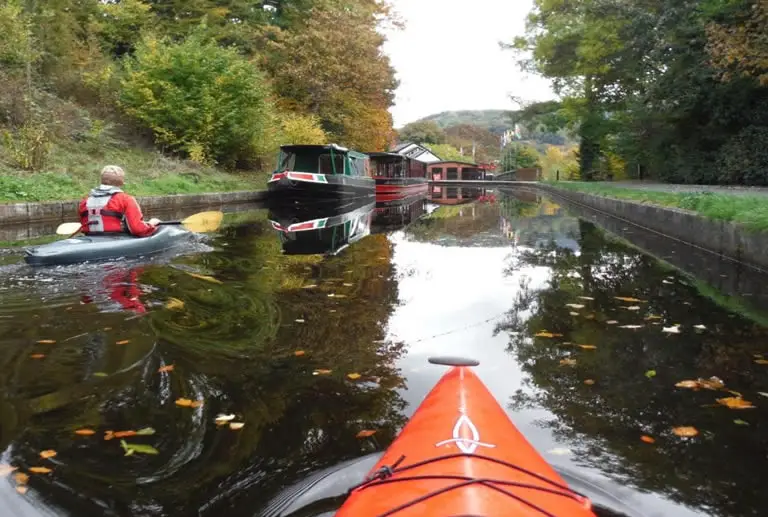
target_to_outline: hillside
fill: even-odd
[[[485,129],[495,134],[499,135],[513,126],[512,116],[516,113],[510,110],[462,110],[458,111],[447,111],[425,117],[418,121],[432,121],[438,124],[443,129],[459,125],[470,125]]]

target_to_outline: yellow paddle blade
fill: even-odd
[[[181,223],[185,228],[193,232],[200,233],[211,232],[217,230],[221,225],[224,214],[220,211],[208,211],[195,214],[184,219]]]
[[[56,234],[61,235],[70,235],[78,231],[81,227],[81,223],[69,222],[71,223],[63,223],[58,226],[56,230]]]

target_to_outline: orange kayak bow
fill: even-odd
[[[594,517],[590,500],[571,490],[565,482],[521,434],[479,378],[468,367],[477,365],[477,361],[455,358],[435,358],[429,362],[452,366],[427,396],[399,435],[362,483],[353,489],[335,517],[442,517],[519,516]]]

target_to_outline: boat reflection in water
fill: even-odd
[[[489,189],[483,187],[469,186],[447,186],[433,185],[430,189],[430,199],[432,203],[443,205],[455,205],[468,203],[479,200],[485,200],[489,194]]]
[[[273,228],[277,231],[281,240],[283,253],[295,255],[317,254],[336,255],[348,246],[371,234],[371,223],[376,202],[369,197],[340,202],[329,202],[279,206],[270,207],[269,218]]]
[[[417,195],[401,199],[391,200],[381,200],[378,195],[374,215],[372,233],[384,233],[400,229],[408,225],[417,220],[429,211],[428,208],[429,202],[426,193],[422,193]]]

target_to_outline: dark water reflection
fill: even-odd
[[[768,465],[766,449],[768,366],[754,363],[758,353],[768,357],[768,342],[759,305],[739,313],[740,305],[718,306],[712,285],[699,282],[641,252],[553,202],[526,191],[505,195],[473,189],[454,193],[445,188],[431,200],[353,204],[341,210],[325,207],[300,213],[269,209],[228,215],[226,227],[181,257],[34,271],[22,265],[3,266],[0,283],[0,462],[24,469],[45,464],[53,473],[32,475],[26,495],[17,494],[13,474],[0,479],[0,507],[15,515],[251,515],[280,489],[312,471],[386,446],[443,371],[425,362],[431,354],[462,354],[481,359],[480,375],[530,441],[558,468],[603,486],[648,515],[762,515],[766,504],[759,476]],[[758,407],[739,411],[715,406],[728,392],[674,388],[677,381],[714,376]],[[154,427],[155,435],[126,438],[129,442],[153,445],[160,454],[125,456],[118,440],[104,441],[104,431],[135,430]],[[246,426],[236,432],[213,422],[218,413],[232,413]],[[695,426],[701,434],[683,440],[671,432],[675,426]],[[199,408],[177,406],[179,398],[204,401]],[[376,429],[373,439],[356,439],[362,429]],[[41,460],[39,452],[57,450],[55,458]],[[84,428],[96,430],[92,437],[74,434]],[[655,444],[641,442],[641,435],[653,436]],[[563,337],[535,337],[543,331]],[[678,324],[679,334],[662,331]]]

